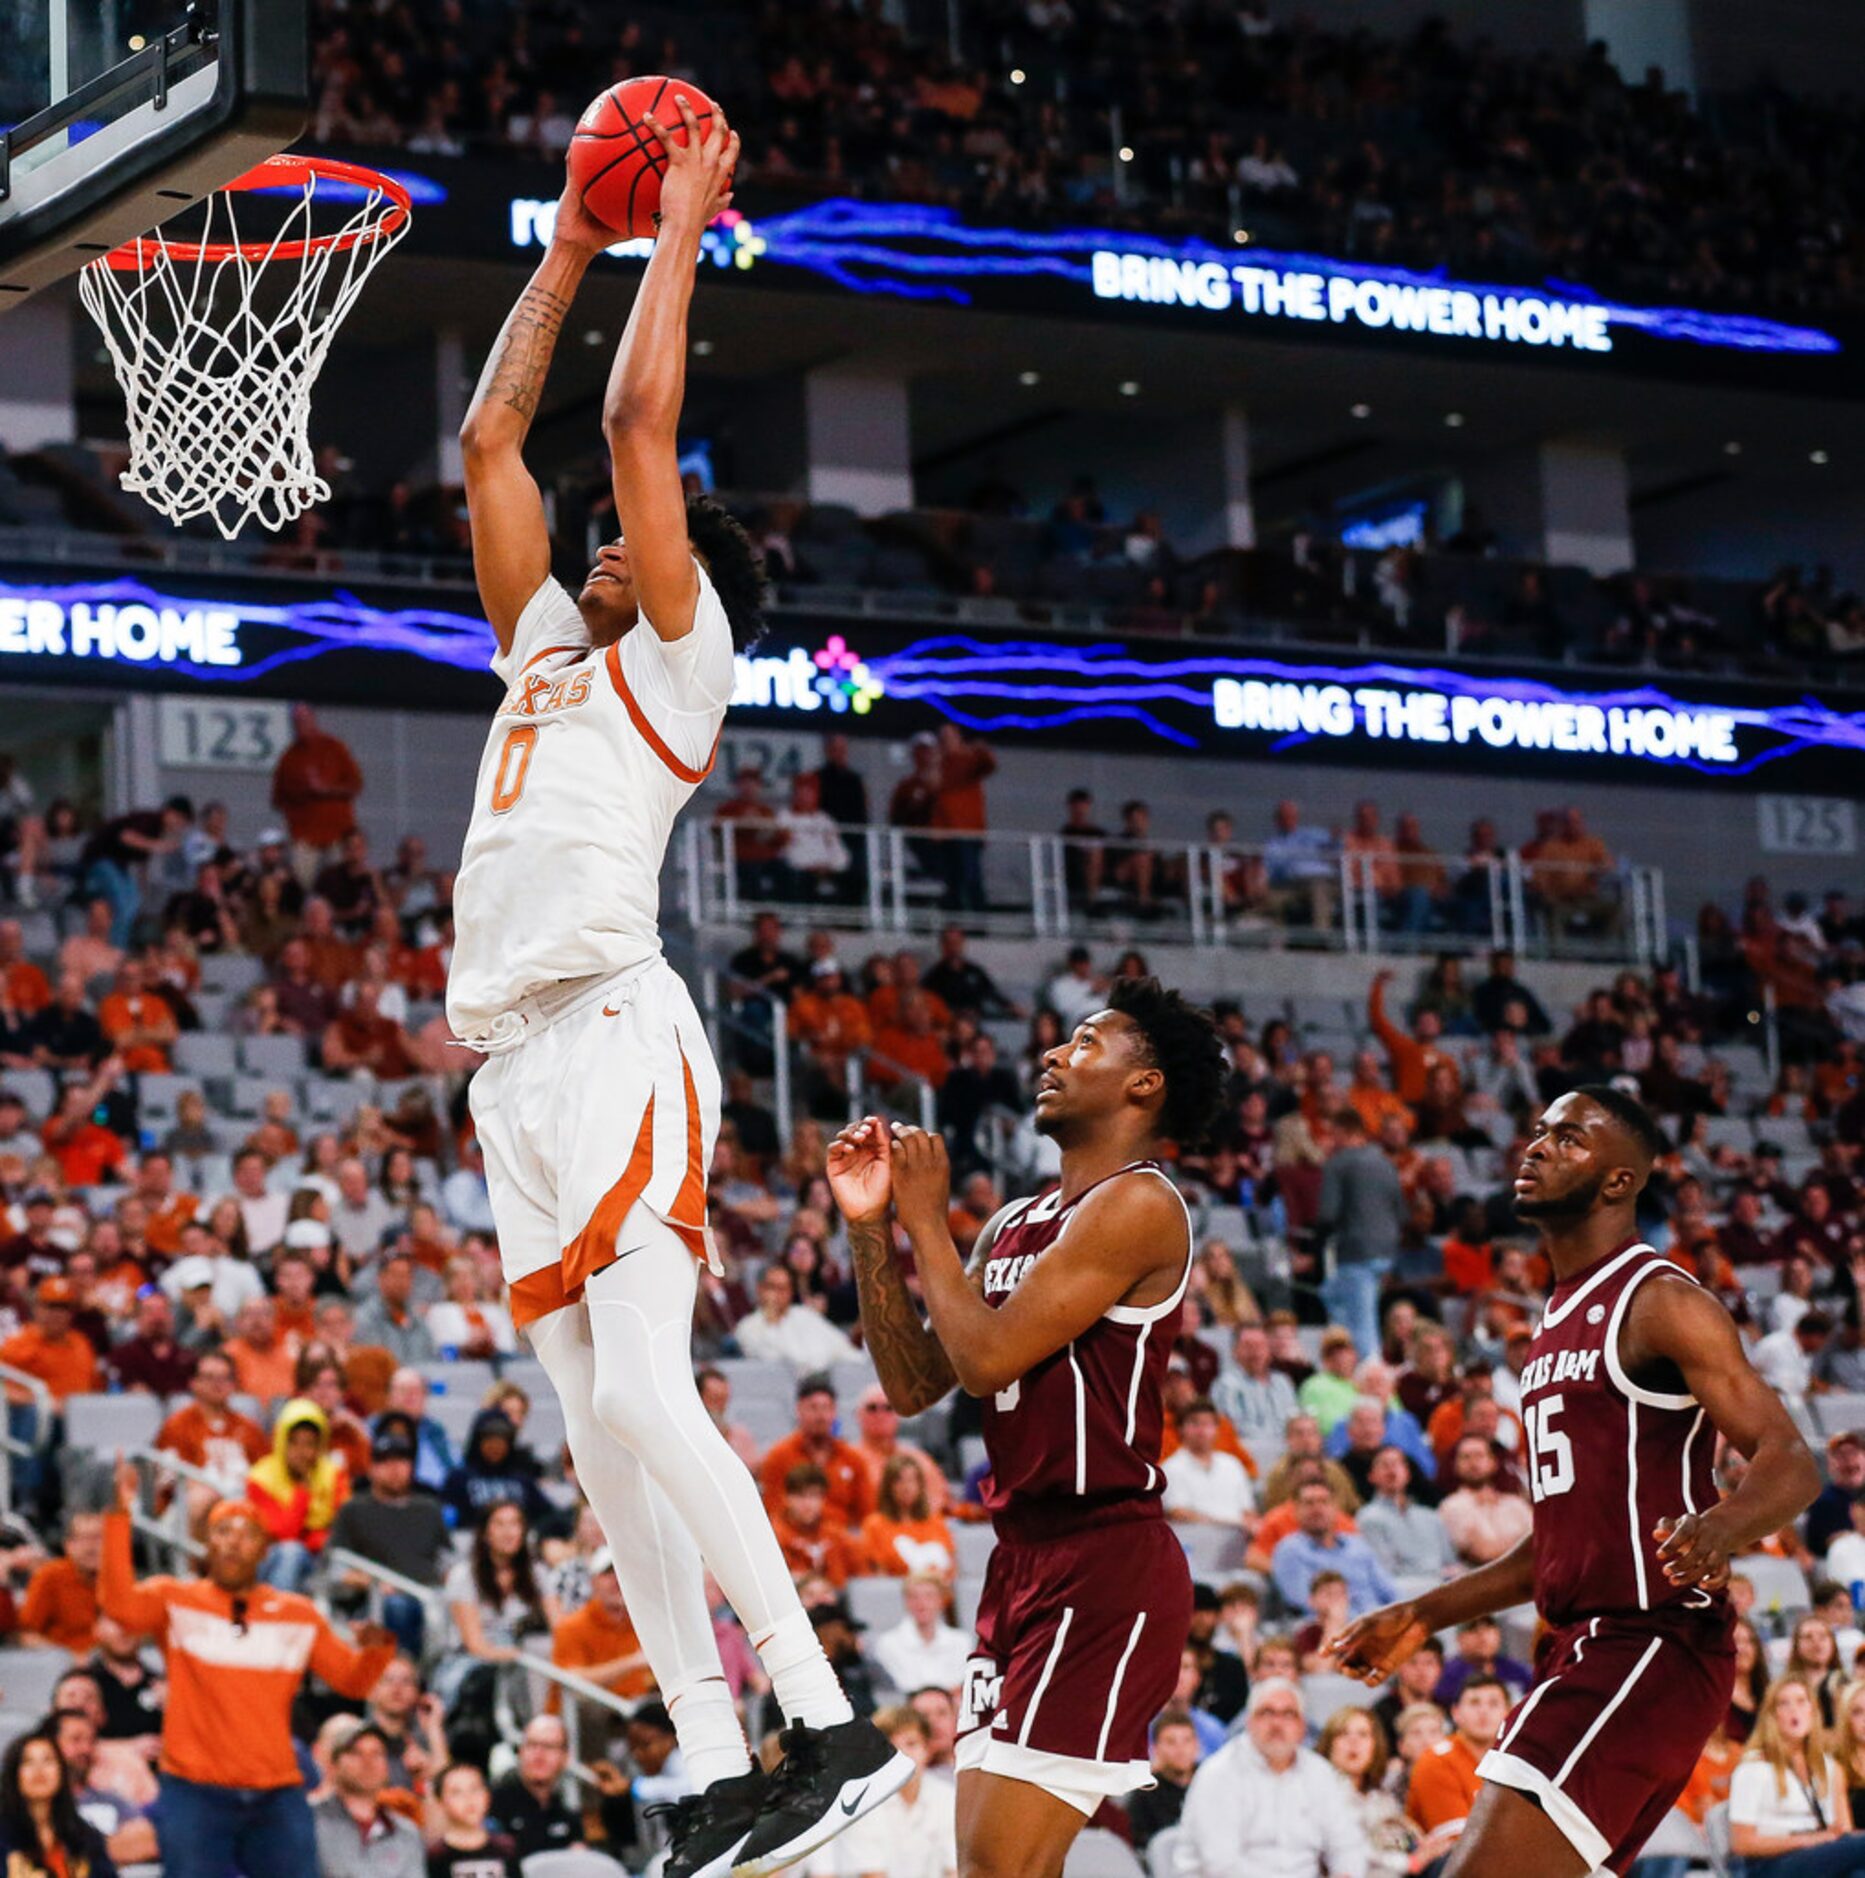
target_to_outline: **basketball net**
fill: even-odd
[[[251,519],[276,532],[331,495],[309,440],[311,394],[337,331],[372,272],[409,226],[409,197],[399,182],[358,165],[287,155],[272,158],[205,200],[207,223],[197,239],[171,240],[158,230],[88,264],[80,273],[80,297],[101,331],[126,400],[130,455],[120,482],[177,525],[205,516],[231,541]],[[259,241],[239,238],[239,199],[243,192],[286,193],[298,189],[277,232]],[[330,223],[332,202],[354,210],[338,225],[317,231],[318,209]]]

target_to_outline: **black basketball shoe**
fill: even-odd
[[[669,1854],[662,1878],[725,1878],[763,1811],[771,1781],[755,1767],[746,1774],[716,1782],[704,1792],[646,1808],[649,1817],[669,1817]]]
[[[732,1868],[735,1878],[764,1878],[801,1859],[883,1803],[911,1780],[917,1767],[866,1720],[857,1719],[820,1729],[797,1723],[785,1729],[779,1739],[785,1756],[771,1777],[757,1823]]]

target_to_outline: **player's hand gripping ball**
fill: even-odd
[[[574,132],[567,157],[570,184],[594,219],[622,238],[652,237],[660,225],[664,188],[671,164],[704,150],[716,160],[723,152],[722,140],[730,137],[733,164],[723,171],[723,196],[706,219],[726,205],[736,156],[736,139],[725,126],[719,106],[693,83],[661,76],[637,76],[607,89],[586,108]]]
[[[944,1137],[907,1124],[894,1123],[891,1155],[895,1210],[900,1223],[911,1233],[944,1226],[950,1210],[950,1169]]]

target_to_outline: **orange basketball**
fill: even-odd
[[[684,96],[694,113],[703,135],[717,110],[711,98],[690,82],[654,75],[634,77],[607,89],[590,104],[577,124],[568,153],[569,177],[580,186],[583,201],[595,218],[624,238],[653,235],[667,160],[658,142],[641,122],[651,113],[673,139],[684,145],[688,137],[675,100]]]

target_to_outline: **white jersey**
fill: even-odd
[[[673,642],[662,642],[644,618],[616,644],[598,652],[571,594],[547,577],[516,623],[511,647],[491,662],[507,686],[479,767],[474,806],[455,889],[456,936],[448,985],[448,1017],[458,1037],[485,1038],[496,1019],[531,994],[558,983],[612,974],[659,955],[659,878],[676,817],[710,770],[735,678],[734,647],[726,612],[705,569],[695,561],[699,587],[692,632]]]

